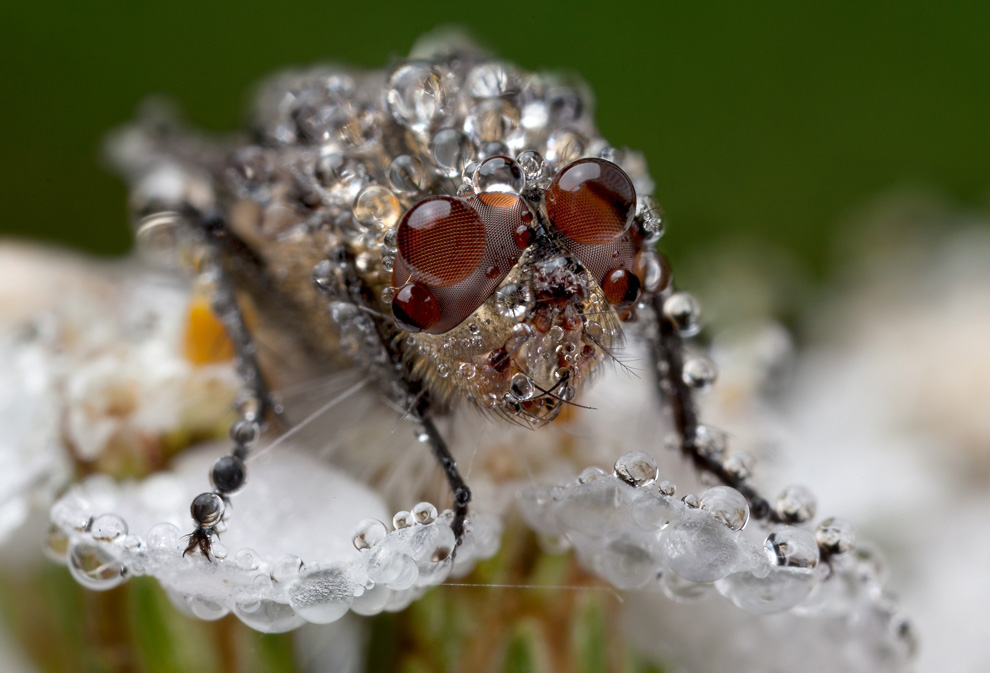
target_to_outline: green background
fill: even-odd
[[[0,12],[0,192],[4,198],[0,233],[57,240],[97,253],[116,254],[129,247],[122,185],[99,165],[99,146],[104,133],[129,119],[142,99],[156,92],[175,99],[195,124],[219,130],[237,127],[252,83],[272,70],[296,63],[335,60],[376,67],[407,52],[416,36],[442,23],[461,23],[504,56],[528,68],[570,69],[582,73],[597,93],[599,126],[613,143],[644,149],[671,225],[667,246],[672,254],[746,237],[793,252],[812,275],[829,270],[833,229],[845,212],[878,192],[906,184],[927,186],[971,206],[985,203],[990,142],[990,3],[985,2],[623,3],[402,2],[391,5],[363,2],[91,2],[5,3]]]

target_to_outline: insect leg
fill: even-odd
[[[222,216],[214,214],[201,218],[202,230],[206,245],[206,255],[202,273],[209,274],[213,289],[212,301],[214,310],[224,325],[235,351],[237,372],[244,384],[244,389],[237,403],[238,417],[231,423],[229,435],[233,445],[230,453],[217,460],[211,468],[210,480],[214,490],[200,494],[193,500],[191,511],[196,527],[189,537],[189,542],[184,555],[197,550],[209,559],[212,554],[212,542],[223,527],[224,513],[230,497],[244,486],[247,477],[246,458],[270,418],[281,414],[281,407],[274,401],[259,369],[256,354],[256,347],[235,296],[233,284],[220,259],[225,249],[238,243],[226,230]]]
[[[752,519],[784,522],[766,500],[748,483],[746,478],[728,470],[718,456],[708,452],[699,432],[700,425],[692,391],[684,379],[684,345],[676,324],[663,310],[666,295],[662,294],[653,298],[652,303],[657,322],[657,328],[652,349],[659,391],[671,411],[672,418],[682,451],[698,469],[714,476],[722,483],[739,491],[749,503]]]
[[[454,458],[433,420],[434,410],[429,393],[413,375],[401,351],[402,341],[396,327],[376,309],[376,302],[372,291],[356,271],[353,256],[343,245],[331,250],[327,261],[319,263],[314,271],[314,279],[317,287],[333,300],[349,302],[359,310],[345,321],[337,321],[343,337],[360,344],[361,358],[380,382],[383,391],[399,408],[407,408],[418,423],[444,473],[453,496],[454,519],[452,527],[458,547],[462,541],[471,492],[458,470]]]

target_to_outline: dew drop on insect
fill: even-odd
[[[641,285],[639,278],[628,269],[618,268],[607,273],[601,285],[602,290],[608,302],[618,308],[626,308],[636,303],[640,299]]]
[[[526,180],[527,184],[536,185],[546,176],[546,162],[543,156],[538,152],[534,150],[527,150],[517,155],[516,162],[520,167]]]
[[[750,514],[748,503],[743,495],[736,489],[726,486],[716,486],[704,492],[700,498],[700,507],[711,514],[714,518],[722,523],[732,531],[741,531],[748,522]]]
[[[847,553],[853,549],[856,542],[855,531],[851,523],[844,519],[833,517],[821,522],[815,532],[815,538],[819,546],[829,554],[838,555]]]
[[[474,157],[474,145],[466,135],[455,129],[442,129],[433,136],[430,146],[430,154],[434,163],[447,178],[454,178],[460,176],[465,167]]]
[[[524,318],[535,305],[535,299],[528,285],[523,284],[509,283],[498,289],[495,294],[495,306],[497,311],[505,317],[517,320]]]
[[[749,479],[752,475],[755,464],[755,458],[747,452],[743,451],[735,451],[724,460],[722,465],[724,470],[736,479],[741,480]]]
[[[513,397],[518,400],[529,400],[536,394],[536,388],[532,380],[526,374],[518,373],[512,377],[510,384],[510,392]]]
[[[666,299],[663,306],[664,315],[672,322],[680,334],[685,337],[695,336],[700,330],[701,324],[700,306],[693,296],[685,292],[676,292]]]
[[[387,532],[385,524],[380,521],[372,519],[365,519],[359,523],[354,532],[353,541],[354,546],[359,550],[368,549],[385,539]]]
[[[379,185],[369,185],[360,192],[356,198],[353,207],[353,215],[355,220],[366,227],[384,230],[392,228],[396,223],[401,214],[400,202],[391,191]]]
[[[578,133],[570,129],[561,129],[551,134],[547,141],[547,161],[556,166],[564,166],[582,157],[585,152],[585,138]]]
[[[815,515],[817,506],[815,496],[808,488],[798,485],[793,485],[784,489],[777,498],[774,508],[779,517],[783,520],[790,523],[803,523],[812,519]]]
[[[459,375],[465,379],[471,380],[476,374],[476,369],[475,365],[465,362],[459,366],[458,371]]]
[[[318,183],[326,192],[327,196],[331,202],[339,206],[349,208],[358,194],[368,181],[367,169],[360,161],[346,154],[333,152],[321,155],[315,164],[315,176]]]
[[[386,93],[386,103],[392,115],[399,123],[421,132],[426,131],[440,122],[448,111],[448,93],[441,74],[427,64],[416,62],[406,62],[397,67],[391,74],[388,81]]]
[[[614,474],[621,479],[632,486],[637,487],[648,486],[656,480],[659,474],[657,464],[653,457],[641,451],[630,451],[619,457],[614,464]]]
[[[441,314],[439,304],[430,290],[425,286],[418,283],[408,283],[396,291],[392,300],[392,311],[397,325],[408,332],[417,332],[431,328],[440,320]]]
[[[422,162],[419,158],[408,155],[399,155],[390,162],[387,171],[388,180],[394,190],[401,193],[415,193],[421,191],[425,182],[425,170]]]
[[[503,141],[518,127],[519,119],[519,111],[510,101],[502,99],[490,99],[473,106],[464,121],[464,129],[474,142],[481,144],[494,141]]]
[[[506,156],[492,156],[481,162],[477,167],[474,173],[474,184],[476,192],[503,192],[517,194],[521,193],[525,187],[526,179],[520,166],[512,159]]]
[[[686,385],[696,390],[703,391],[708,390],[717,378],[717,369],[715,365],[709,358],[702,356],[693,356],[684,361],[682,372],[682,379]]]
[[[112,589],[126,580],[126,569],[120,559],[106,546],[83,540],[77,540],[70,543],[68,551],[68,564],[71,574],[80,584],[89,589],[101,591]]]
[[[477,65],[469,72],[465,81],[465,91],[474,98],[496,98],[517,93],[520,88],[518,76],[510,65],[500,62],[492,61]]]

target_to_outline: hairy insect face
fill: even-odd
[[[631,181],[618,165],[600,158],[579,159],[561,169],[546,188],[533,187],[518,194],[494,190],[466,196],[432,196],[415,203],[402,217],[397,227],[390,310],[397,326],[406,333],[407,352],[416,373],[446,395],[462,395],[485,407],[536,424],[551,420],[608,357],[621,337],[620,321],[632,320],[646,280],[642,255],[652,255],[635,220],[636,194]],[[516,163],[506,157],[494,157],[508,167]]]

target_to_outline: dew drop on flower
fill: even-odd
[[[805,529],[792,526],[785,526],[773,530],[768,536],[764,545],[771,562],[777,566],[791,568],[812,569],[817,566],[819,559],[819,549],[814,535]]]
[[[733,534],[727,527],[712,517],[696,515],[690,518],[672,524],[664,531],[661,541],[671,569],[683,578],[695,582],[713,582],[729,574],[737,565],[740,553]]]
[[[726,486],[716,486],[703,493],[700,499],[700,507],[733,531],[742,530],[748,522],[750,513],[748,504],[744,496],[736,489]]]
[[[380,521],[373,519],[366,519],[359,523],[354,532],[353,541],[354,546],[359,550],[369,549],[383,540],[387,533],[386,525]]]
[[[119,558],[110,551],[106,546],[83,540],[77,540],[70,543],[68,551],[68,564],[71,574],[80,584],[89,589],[103,591],[116,587],[125,581],[126,577],[125,567]]]
[[[429,524],[435,521],[438,516],[437,508],[432,504],[428,502],[421,502],[414,506],[411,511],[412,516],[415,521],[420,524]]]
[[[103,542],[111,542],[126,535],[128,531],[126,522],[119,516],[115,514],[104,514],[95,518],[92,523],[90,530],[94,539]]]
[[[659,474],[656,461],[650,456],[640,451],[630,451],[619,457],[614,464],[614,474],[625,482],[635,487],[647,486],[655,481]]]
[[[289,592],[289,604],[297,615],[308,622],[316,624],[325,624],[333,622],[344,616],[350,607],[354,597],[353,584],[342,569],[331,568],[310,572],[300,577],[291,588]]]
[[[264,633],[281,633],[290,631],[302,625],[305,620],[294,612],[289,605],[266,599],[247,601],[235,604],[234,612],[238,618],[248,626]]]

